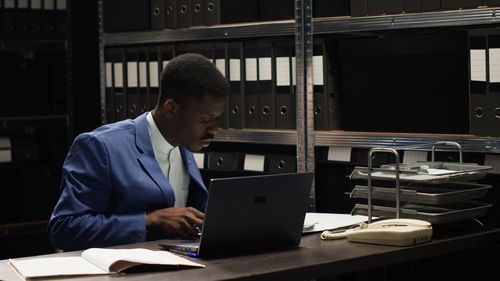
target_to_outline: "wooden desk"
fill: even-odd
[[[302,238],[300,248],[274,252],[206,260],[196,260],[206,265],[206,268],[144,273],[138,273],[116,276],[74,277],[67,279],[74,280],[114,280],[121,279],[142,281],[155,280],[181,281],[200,280],[233,280],[237,279],[252,280],[304,280],[353,272],[384,266],[423,259],[487,246],[500,241],[500,228],[489,228],[448,226],[444,228],[435,228],[435,236],[431,242],[413,247],[396,247],[355,243],[351,243],[345,240],[321,241],[318,234],[309,235]],[[1,260],[0,265],[0,280],[10,281],[20,279],[16,273],[11,269],[6,260]],[[142,247],[152,249],[159,249],[158,242],[149,242],[124,246],[120,248]],[[76,255],[81,252],[56,253],[48,256],[61,256]]]

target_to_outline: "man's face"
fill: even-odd
[[[196,152],[209,145],[213,139],[218,127],[219,116],[223,113],[226,99],[209,95],[205,95],[202,100],[192,100],[183,105],[179,105],[179,109],[173,118],[175,130],[173,133],[178,143],[186,147],[190,150]]]

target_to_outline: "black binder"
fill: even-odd
[[[228,74],[228,66],[227,55],[226,44],[222,42],[216,42],[214,46],[214,62],[216,66],[223,75],[227,80]],[[225,102],[225,109],[219,119],[219,128],[229,128],[229,116],[228,111],[230,110],[229,103],[229,95]]]
[[[385,13],[388,14],[399,14],[403,12],[403,0],[385,0]]]
[[[462,6],[462,0],[441,0],[441,7],[443,10],[447,10],[460,9]]]
[[[325,41],[322,39],[315,39],[313,46],[313,82],[314,104],[315,129],[322,130],[328,130],[328,98],[327,87],[325,86],[326,76],[326,72],[325,68],[326,64],[325,56],[326,54]]]
[[[221,23],[221,10],[220,12],[221,7],[220,0],[205,0],[203,1],[204,21],[204,25],[209,26],[216,25]]]
[[[208,170],[217,171],[227,171],[229,172],[237,170],[238,166],[237,156],[233,153],[223,152],[209,152],[208,155]]]
[[[114,97],[113,80],[114,82],[113,75],[114,74],[113,67],[113,50],[105,49],[104,55],[105,65],[105,92],[106,114],[106,123],[111,123],[115,122],[115,108]]]
[[[143,113],[152,110],[156,106],[157,102],[157,98],[159,94],[160,80],[160,76],[162,68],[160,59],[159,51],[159,47],[155,46],[150,46],[148,49],[148,91],[146,95],[142,94],[141,97],[141,102],[142,106],[141,113]]]
[[[296,98],[293,89],[292,83],[293,79],[292,74],[292,57],[294,40],[292,39],[275,40],[275,68],[274,68],[276,80],[276,126],[277,129],[294,129],[296,124],[295,120],[296,102]]]
[[[138,48],[138,54],[137,52],[138,62],[138,84],[139,88],[137,106],[134,116],[140,115],[143,110],[148,108],[148,99],[150,89],[149,80],[149,69],[148,51],[149,51],[147,47]],[[145,104],[142,103],[145,102]]]
[[[142,31],[150,29],[150,1],[146,0],[129,0],[125,1],[121,0],[103,0],[103,16],[104,30],[108,32],[123,31]]]
[[[258,52],[258,87],[259,121],[259,128],[266,129],[276,129],[275,98],[274,86],[275,82],[273,71],[274,66],[273,41],[269,40],[262,40],[257,44],[259,45]]]
[[[139,63],[138,54],[143,51],[139,48],[127,48],[126,51],[125,78],[126,76],[125,83],[124,92],[126,96],[127,106],[127,110],[126,117],[133,119],[139,115],[139,109],[141,108],[139,92]]]
[[[367,0],[367,14],[370,15],[378,15],[383,14],[385,9],[384,6],[384,1],[386,0]]]
[[[2,30],[1,32],[3,35],[5,39],[14,39],[16,34],[16,22],[15,11],[14,9],[10,9],[4,8],[2,12],[2,25],[0,28]]]
[[[441,7],[441,5],[440,0],[422,0],[422,11],[435,11],[440,9]]]
[[[259,93],[258,70],[259,72],[258,63],[259,46],[257,41],[249,41],[244,43],[243,55],[244,57],[244,72],[243,72],[245,91],[245,128],[259,128],[259,97],[260,91]]]
[[[126,117],[126,101],[126,97],[124,93],[124,78],[126,74],[124,66],[125,61],[124,52],[123,48],[117,48],[112,50],[113,74],[113,93],[114,97],[115,111],[114,116],[116,121],[124,120]]]
[[[27,9],[17,9],[15,13],[15,17],[14,26],[15,29],[14,34],[15,32],[14,37],[17,39],[26,39],[30,38],[37,39],[44,37],[42,31],[40,34],[36,34],[36,35],[32,33],[30,37],[30,21],[29,20],[31,16]]]
[[[486,35],[477,35],[471,34],[469,40],[470,56],[471,60],[473,59],[475,50],[478,52],[482,52],[482,51],[486,52],[487,48],[487,39]],[[471,94],[481,94],[485,95],[487,92],[487,78],[477,80],[473,78],[471,72],[470,89]],[[486,66],[484,70],[486,73]],[[484,58],[486,59],[486,53]],[[486,61],[484,63],[486,64]],[[469,66],[472,67],[472,65]]]
[[[165,1],[163,0],[150,0],[151,1],[150,8],[149,6],[150,10],[151,30],[161,30],[165,28]]]
[[[66,30],[66,1],[57,0],[56,3],[56,8],[53,19],[54,23],[55,35],[56,38],[65,38]]]
[[[55,38],[54,13],[55,15],[55,0],[44,0],[43,3],[43,9],[41,17],[43,37],[46,38]]]
[[[177,5],[177,13],[178,27],[181,28],[187,28],[192,26],[192,7],[191,9],[192,0],[178,0]]]
[[[367,0],[350,0],[350,6],[351,16],[366,16],[367,14]]]
[[[169,29],[176,29],[178,26],[178,21],[177,12],[178,14],[177,7],[177,0],[165,0],[165,27]]]
[[[191,8],[192,22],[192,26],[203,26],[204,24],[204,12],[203,5],[204,0],[192,0]]]
[[[266,164],[265,170],[272,174],[285,173],[292,173],[296,172],[297,168],[297,161],[296,156],[288,155],[280,155],[272,154],[266,156]]]
[[[259,9],[258,4],[258,0],[221,0],[221,23],[234,23],[253,22],[258,21],[258,15]]]
[[[350,15],[350,0],[334,0],[336,1],[328,0],[313,0],[313,17],[323,17],[342,16],[346,16]]]
[[[462,7],[465,8],[476,8],[482,5],[481,0],[462,0]]]
[[[489,86],[488,92],[486,98],[487,105],[485,112],[485,121],[487,122],[485,125],[487,131],[487,135],[499,137],[500,135],[500,74],[498,70],[492,66],[493,61],[497,65],[499,55],[498,52],[500,49],[500,35],[496,29],[493,34],[488,35],[488,41],[489,63],[488,61],[489,78],[488,82]]]
[[[421,0],[404,0],[403,3],[403,8],[404,12],[420,12],[422,8],[422,5]]]
[[[241,42],[229,42],[228,45],[228,63],[229,81],[230,87],[229,104],[229,108],[228,112],[229,116],[229,127],[232,128],[240,129],[243,127],[244,119],[244,90],[242,80],[242,68],[244,64],[241,63],[242,57],[242,51],[243,47]]]
[[[271,0],[273,1],[265,0],[258,0],[259,12],[259,21],[285,20],[294,18],[294,14],[295,8],[294,6],[295,2],[294,0]]]

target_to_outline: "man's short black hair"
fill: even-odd
[[[209,59],[199,54],[191,53],[187,53],[176,57],[168,63],[162,72],[161,77],[161,82],[160,95],[158,101],[159,107],[169,98],[182,105],[184,105],[192,99],[202,100],[205,95],[209,95],[217,97],[226,98],[229,92],[229,86],[227,81],[222,74]]]

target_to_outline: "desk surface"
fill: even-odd
[[[115,276],[73,277],[67,278],[74,281],[81,280],[118,280],[115,278],[125,278],[129,280],[167,280],[171,281],[210,280],[303,280],[352,272],[436,256],[482,247],[500,241],[500,228],[485,228],[448,225],[435,229],[435,236],[431,242],[411,247],[398,247],[352,243],[345,240],[321,241],[318,234],[307,235],[303,237],[299,248],[280,251],[226,258],[195,260],[206,265],[204,269],[185,269],[181,270],[131,274]],[[10,267],[5,259],[0,264],[0,281],[22,280]],[[119,247],[126,248],[140,247],[152,249],[159,249],[157,241],[130,245]],[[55,254],[48,256],[63,256],[78,255],[80,251]]]

